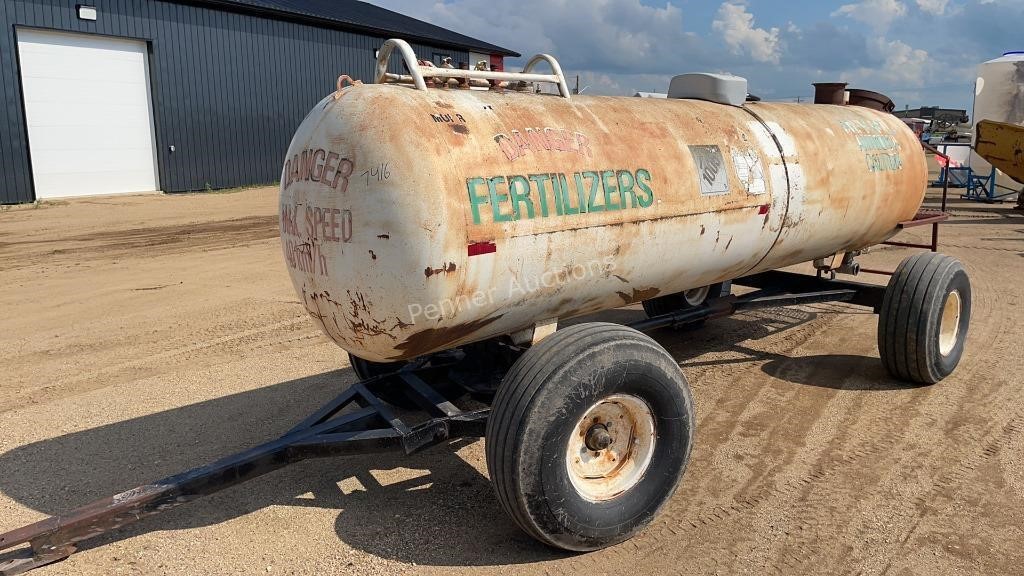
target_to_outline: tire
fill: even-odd
[[[362,359],[349,353],[348,357],[354,372],[361,381],[377,376],[397,371],[404,366],[407,362],[374,362]],[[410,410],[418,408],[417,404],[403,393],[401,389],[383,386],[374,388],[374,394],[381,400],[396,407]]]
[[[886,289],[879,314],[878,333],[878,346],[881,359],[889,373],[898,379],[921,384],[934,384],[952,373],[961,359],[970,322],[971,306],[971,287],[966,271],[958,260],[942,254],[927,252],[907,257],[895,271]]]
[[[645,312],[649,318],[680,311],[696,308],[707,305],[708,300],[722,296],[724,283],[717,283],[712,285],[657,297],[641,302]],[[707,320],[700,320],[686,325],[684,328],[700,328]]]
[[[595,322],[575,325],[554,333],[524,353],[509,371],[497,393],[486,428],[486,458],[489,474],[504,510],[525,533],[550,546],[571,551],[588,551],[607,547],[632,537],[651,521],[674,492],[689,461],[695,422],[693,403],[689,387],[676,361],[650,337],[622,325]],[[629,422],[630,426],[609,426],[604,437],[612,444],[604,449],[586,443],[592,439],[601,440],[600,428],[597,424]],[[590,471],[607,479],[599,482],[583,477]]]

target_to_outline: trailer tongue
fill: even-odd
[[[462,411],[441,396],[419,376],[446,369],[446,364],[426,362],[412,365],[399,372],[360,381],[278,439],[200,467],[96,501],[72,511],[0,535],[0,551],[27,544],[31,545],[9,558],[0,557],[0,576],[16,574],[65,558],[75,552],[81,542],[305,459],[396,450],[410,454],[453,438],[483,436],[487,410]],[[414,425],[407,424],[371,391],[382,386],[401,387],[430,419]]]

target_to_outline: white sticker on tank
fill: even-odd
[[[749,131],[756,137],[758,146],[762,150],[771,158],[776,158],[779,152],[778,147],[768,130],[760,123],[756,121],[750,121],[747,125]]]
[[[702,195],[716,195],[725,194],[729,192],[727,171],[725,167],[724,160],[720,147],[716,145],[690,145],[689,149],[696,165],[699,184]]]
[[[741,151],[733,150],[732,157],[736,172],[739,179],[744,185],[748,194],[757,195],[762,194],[766,192],[765,176],[761,158],[755,150],[751,150]]]
[[[790,135],[776,122],[772,121],[768,121],[766,124],[768,128],[778,141],[782,149],[783,156],[787,158],[796,158],[798,155],[794,141]]]

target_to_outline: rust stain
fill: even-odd
[[[408,358],[444,348],[451,347],[452,343],[478,331],[502,317],[503,314],[485,318],[446,328],[429,328],[413,334],[395,347],[403,352],[401,358]]]
[[[437,274],[445,273],[445,274],[453,272],[456,270],[456,264],[453,262],[449,262],[448,264],[440,268],[435,268],[427,267],[424,272],[426,277],[430,277]]]
[[[653,287],[641,290],[634,288],[632,295],[622,292],[616,292],[625,304],[631,304],[648,300],[655,297],[660,293],[660,289]]]
[[[796,218],[789,214],[787,214],[783,221],[783,228],[796,228],[803,220],[802,215]]]
[[[385,321],[375,319],[370,312],[370,308],[361,292],[353,292],[346,290],[349,302],[350,312],[344,315],[345,319],[354,338],[359,339],[365,336],[386,336],[394,340],[398,338],[391,333],[393,329],[385,326]]]
[[[385,322],[372,317],[369,306],[361,292],[346,291],[348,299],[347,305],[332,298],[328,291],[307,294],[314,305],[315,311],[307,305],[307,309],[314,317],[318,319],[329,333],[341,335],[350,335],[353,342],[361,343],[366,336],[385,336],[393,340],[397,340],[392,331],[401,326],[387,327]],[[341,312],[343,322],[339,322],[337,313],[331,312],[329,316],[320,307],[320,302],[326,302]],[[328,318],[333,324],[333,331],[328,324]],[[307,295],[304,288],[304,300]],[[346,324],[345,328],[341,327],[342,323]]]
[[[462,124],[452,124],[451,126],[453,131],[460,134],[469,134],[469,128]]]

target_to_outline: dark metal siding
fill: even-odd
[[[93,0],[100,14],[96,22],[79,21],[76,12],[76,0],[0,0],[0,130],[0,204],[34,201],[17,57],[17,27],[28,27],[100,34],[149,41],[151,82],[160,186],[164,191],[186,191],[269,183],[278,180],[285,151],[296,127],[315,103],[333,90],[338,76],[343,73],[371,82],[375,64],[374,53],[385,38],[157,0]],[[468,52],[443,47],[412,44],[419,57],[430,60],[434,52],[450,53],[456,62],[469,60]],[[400,71],[396,59],[392,59],[392,72]]]

